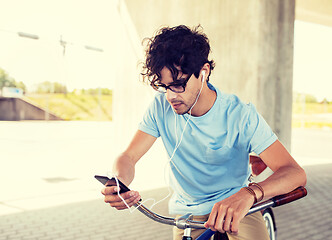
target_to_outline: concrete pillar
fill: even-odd
[[[162,26],[172,26],[183,24],[190,26],[201,24],[210,40],[212,49],[212,57],[216,62],[216,66],[210,81],[223,91],[236,94],[244,101],[250,101],[254,103],[259,111],[277,134],[286,147],[290,150],[291,132],[292,90],[293,42],[295,0],[252,0],[248,1],[238,0],[208,0],[204,1],[198,0],[172,0],[168,1],[160,0],[126,0],[118,2],[125,5],[133,29],[127,29],[137,38],[141,40],[146,37],[151,37],[155,31]],[[125,82],[132,83],[139,80],[131,77],[135,76],[129,73],[129,64],[121,75]],[[135,92],[131,97],[139,99],[140,93]],[[144,107],[148,104],[136,104],[136,108]],[[133,105],[128,106],[121,106],[127,109],[132,109]],[[137,115],[130,119],[140,120]],[[125,79],[129,75],[132,79]],[[117,113],[113,112],[115,119]]]
[[[294,21],[295,9],[295,1],[280,0],[262,1],[256,1],[252,0],[243,5],[243,1],[225,1],[224,5],[220,10],[220,27],[216,35],[217,42],[214,40],[215,48],[214,54],[217,62],[216,73],[214,80],[221,89],[227,92],[233,92],[240,96],[242,100],[253,102],[257,108],[276,133],[288,150],[290,150],[291,142],[292,91],[293,57]]]

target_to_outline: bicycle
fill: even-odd
[[[177,219],[156,214],[145,206],[141,204],[135,204],[134,206],[142,213],[146,216],[155,221],[164,224],[175,226],[181,229],[184,229],[184,234],[182,240],[192,240],[190,234],[192,229],[206,229],[204,226],[204,222],[200,222],[191,220],[192,214],[187,214]],[[300,187],[288,193],[274,197],[268,200],[254,205],[249,211],[247,215],[269,208],[277,207],[291,202],[304,197],[307,195],[307,191],[304,187]],[[205,240],[210,239],[215,234],[214,240],[224,240],[228,239],[227,234],[216,233],[209,229],[208,229],[198,237],[197,240]]]
[[[192,221],[192,215],[189,213],[176,219],[174,218],[160,215],[152,211],[142,204],[142,198],[138,203],[133,205],[138,210],[146,216],[155,221],[164,224],[175,226],[180,229],[184,229],[184,234],[182,240],[192,240],[191,233],[191,229],[202,229],[206,229],[206,230],[195,240],[207,240],[214,236],[213,240],[228,240],[227,233],[214,232],[210,229],[207,229],[204,227],[204,222]],[[267,227],[270,238],[270,240],[275,240],[275,234],[276,228],[273,215],[272,208],[280,206],[294,201],[304,197],[307,195],[307,190],[303,187],[298,187],[298,188],[286,194],[276,196],[270,199],[263,202],[259,202],[252,206],[247,215],[260,211],[261,211]],[[261,157],[250,155],[250,162],[252,165],[252,171],[255,176],[259,175],[267,167],[260,158]],[[95,175],[95,179],[96,178],[105,185],[111,181],[108,177],[100,176]],[[131,190],[120,182],[120,194]],[[115,179],[111,185],[116,185]]]

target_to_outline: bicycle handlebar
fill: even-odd
[[[194,221],[190,219],[191,214],[188,214],[177,219],[172,218],[159,215],[150,210],[142,204],[139,203],[134,205],[139,211],[151,219],[158,222],[165,224],[176,226],[181,229],[191,228],[196,229],[206,229],[203,222]],[[269,207],[275,207],[283,205],[304,197],[307,195],[307,190],[303,187],[299,187],[294,190],[286,194],[276,196],[266,201],[253,205],[247,214],[248,215],[261,210],[265,209]]]
[[[273,198],[272,198],[275,204],[274,207],[280,206],[296,200],[306,196],[307,195],[307,191],[304,187],[300,187],[287,194],[277,196]]]

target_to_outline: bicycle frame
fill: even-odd
[[[200,222],[191,220],[193,216],[189,213],[177,219],[169,217],[159,215],[155,213],[142,204],[138,203],[133,205],[142,213],[146,216],[155,221],[164,224],[176,226],[177,228],[185,230],[185,236],[189,237],[186,239],[192,239],[188,236],[190,236],[191,229],[206,229],[204,226],[204,222]],[[280,206],[291,202],[304,197],[307,195],[307,191],[304,187],[300,187],[287,194],[277,196],[270,199],[266,201],[253,205],[247,214],[248,215],[267,208]],[[206,240],[210,238],[215,232],[209,229],[208,229],[196,240]]]

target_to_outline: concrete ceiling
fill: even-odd
[[[296,0],[295,19],[298,20],[324,25],[332,27],[332,0]]]

